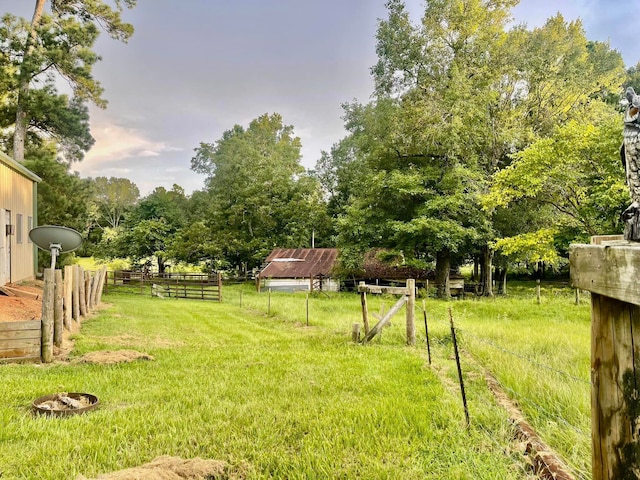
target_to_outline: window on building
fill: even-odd
[[[21,244],[19,243],[23,243],[23,215],[21,214],[16,214],[16,243]]]
[[[27,235],[27,239],[28,243],[32,243],[31,239],[28,234],[33,228],[33,218],[32,216],[28,216]]]

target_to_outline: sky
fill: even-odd
[[[375,34],[378,20],[385,17],[384,0],[139,0],[135,8],[124,12],[123,17],[136,28],[133,36],[126,45],[102,35],[95,48],[102,58],[94,69],[94,76],[104,86],[108,107],[104,110],[91,107],[91,131],[96,143],[83,161],[72,166],[83,177],[125,177],[134,182],[144,197],[159,185],[168,189],[178,183],[187,193],[204,188],[204,175],[190,171],[190,161],[200,142],[213,143],[236,124],[247,127],[250,121],[266,113],[279,113],[302,140],[302,165],[312,169],[321,154],[346,135],[342,118],[342,104],[356,100],[366,104],[373,90],[370,68],[376,63]],[[559,11],[567,20],[582,19],[588,39],[609,42],[611,47],[621,52],[627,67],[634,66],[640,59],[640,44],[629,11],[640,11],[640,0],[523,0],[512,11],[515,23],[525,23],[530,29],[541,25]],[[0,0],[0,15],[8,12],[30,18],[36,0]],[[424,0],[404,0],[414,20],[418,22],[424,7]]]

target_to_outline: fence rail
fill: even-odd
[[[208,300],[222,302],[222,276],[220,272],[209,274],[205,273],[173,272],[161,273],[145,271],[117,270],[107,272],[105,291],[110,292],[117,291],[121,293],[127,293],[163,297],[193,299]]]
[[[152,282],[152,294],[159,296],[163,296],[177,298],[193,299],[222,301],[222,292],[221,283],[204,282],[200,282],[192,280],[154,279]]]

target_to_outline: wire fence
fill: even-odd
[[[536,429],[542,427],[541,439],[555,448],[555,438],[545,438],[544,431],[560,431],[571,432],[577,443],[590,447],[591,433],[585,425],[589,424],[588,412],[581,411],[571,404],[572,398],[564,399],[562,404],[555,405],[546,393],[560,389],[559,384],[573,384],[588,396],[589,385],[588,372],[582,377],[553,365],[548,364],[528,352],[519,351],[489,336],[478,332],[477,328],[473,331],[455,318],[454,308],[453,320],[463,354],[461,359],[463,375],[469,377],[470,362],[476,363],[495,378],[508,397],[522,408],[525,416]],[[332,296],[294,293],[295,305],[291,305],[290,295],[280,304],[281,293],[263,289],[262,294],[252,294],[253,286],[248,283],[230,281],[239,284],[226,296],[225,303],[233,303],[243,308],[271,315],[295,316],[297,321],[304,321],[307,326],[314,322],[313,313],[314,308],[330,308]],[[430,354],[434,362],[443,365],[452,365],[453,341],[448,319],[428,314],[429,320],[424,322],[429,332],[422,332],[421,337],[426,349],[428,338],[432,346]],[[474,409],[495,408],[497,403],[489,395],[479,396],[467,393],[472,408],[470,420],[474,427],[485,431],[486,427],[474,422]],[[520,389],[517,382],[513,382],[508,378],[513,375],[509,368],[515,368],[516,361],[521,366],[519,371],[536,380],[540,391],[533,393],[530,388]],[[543,293],[543,301],[559,300],[573,303],[574,292],[562,286],[549,286]],[[581,463],[569,462],[574,477],[580,480],[591,479],[589,460],[583,458]],[[494,356],[503,364],[498,367],[485,359]],[[572,410],[571,418],[567,418],[562,412]],[[494,442],[491,432],[487,430],[486,437]],[[580,303],[579,295],[575,294],[575,303]],[[540,289],[537,288],[538,303],[540,304]],[[315,306],[310,307],[310,302],[317,302]],[[420,309],[426,316],[428,312]]]
[[[520,406],[526,419],[531,423],[543,441],[562,454],[568,449],[557,449],[556,432],[576,443],[571,448],[575,449],[558,462],[578,480],[587,480],[591,478],[590,459],[591,434],[588,427],[590,419],[588,411],[582,411],[571,403],[576,399],[569,395],[554,404],[554,390],[561,390],[568,384],[572,384],[588,398],[590,383],[587,370],[584,377],[545,362],[529,352],[518,351],[488,336],[458,325],[455,320],[459,343],[463,353],[461,361],[464,376],[470,376],[469,365],[471,360],[498,380],[500,387],[515,404]],[[438,351],[433,353],[433,362],[452,364],[453,354],[453,340],[447,319],[430,316],[427,327],[430,340],[437,345]],[[580,296],[563,285],[553,285],[540,289],[538,284],[532,298],[543,308],[545,304],[556,301],[572,304],[581,304]],[[527,376],[536,379],[535,384],[540,386],[539,391],[532,392],[531,388],[521,389],[509,382],[510,367],[515,367],[516,361],[520,366],[519,371],[525,371]],[[471,406],[470,421],[475,428],[485,428],[478,422],[474,423],[474,409],[495,408],[497,402],[490,396],[473,396],[473,391],[466,393]],[[281,313],[279,297],[281,293],[273,294],[267,290],[259,303],[252,303],[267,314]],[[482,349],[485,357],[499,354],[506,374],[496,371],[495,365],[483,361]],[[303,315],[306,310],[306,322],[309,326],[309,293],[298,302],[306,302],[306,309],[302,305],[298,307],[296,315]],[[427,333],[422,331],[422,340],[427,348]],[[382,317],[385,310],[383,306],[378,317]],[[569,418],[562,413],[571,410]],[[573,457],[573,461],[567,461],[566,456]],[[435,335],[430,331],[437,326]],[[397,338],[384,334],[384,338]],[[239,300],[242,306],[242,293]],[[382,333],[378,341],[382,342]],[[489,432],[486,437],[492,438]]]
[[[510,377],[515,367],[512,362],[506,366],[504,360],[500,369],[507,373],[500,375],[496,370],[495,365],[488,365],[481,359],[488,355],[481,355],[479,351],[482,348],[488,349],[513,360],[526,365],[528,370],[527,375],[536,378],[538,382],[548,389],[556,388],[557,380],[545,381],[545,376],[539,372],[551,373],[566,382],[578,385],[580,390],[588,391],[590,382],[584,378],[579,377],[572,373],[544,363],[530,355],[519,352],[500,344],[494,340],[471,332],[456,325],[455,330],[458,336],[458,342],[466,355],[462,363],[466,360],[479,364],[481,369],[498,379],[499,386],[508,396],[514,402],[525,410],[524,416],[529,420],[527,412],[534,412],[538,419],[533,421],[534,427],[543,424],[560,424],[558,428],[570,431],[578,438],[579,442],[590,447],[591,437],[591,432],[573,421],[566,418],[549,404],[543,405],[544,401],[532,396],[530,392],[511,387],[500,377]],[[450,361],[450,352],[454,344],[451,334],[442,329],[446,321],[431,318],[430,324],[440,324],[440,335],[431,335],[430,342],[437,345],[445,358],[436,358],[436,361]],[[573,465],[569,467],[574,477],[580,480],[587,480],[591,478],[587,461],[579,465]],[[481,407],[484,400],[478,397],[469,399]],[[553,445],[555,438],[545,438],[541,435],[543,441]],[[588,412],[586,418],[582,418],[583,423],[588,423]],[[557,410],[562,410],[568,406],[562,405]],[[539,391],[539,395],[544,397],[544,392]],[[470,398],[468,392],[465,398]]]

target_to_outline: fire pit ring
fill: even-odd
[[[33,411],[38,414],[52,416],[68,416],[82,414],[95,409],[99,404],[99,400],[97,396],[86,393],[56,393],[54,394],[46,395],[38,398],[33,401],[32,406]]]

